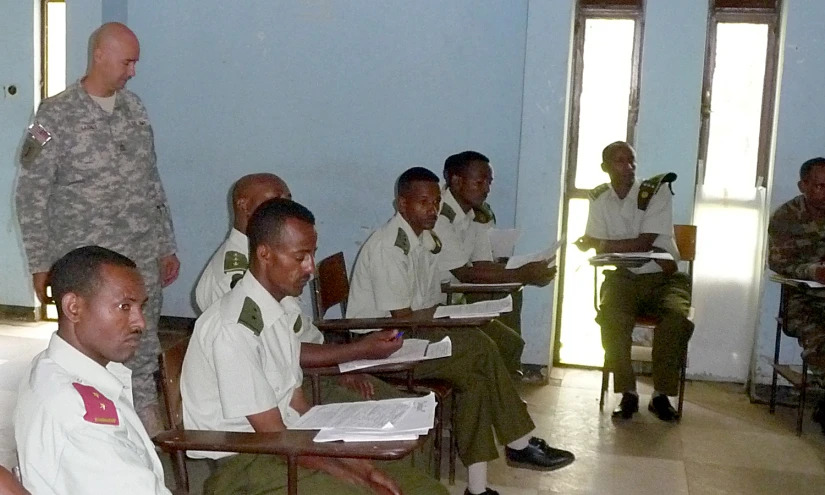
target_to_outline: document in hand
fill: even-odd
[[[825,284],[811,280],[795,279],[788,278],[777,274],[773,274],[770,278],[775,281],[782,283],[789,283],[792,285],[797,285],[802,286],[809,289],[821,289],[825,288]]]
[[[426,434],[433,427],[436,401],[433,393],[423,397],[395,399],[349,403],[340,403],[314,406],[289,429],[300,430],[321,430],[315,438],[315,442],[344,441],[370,441],[415,440],[419,435]]]
[[[452,348],[450,337],[445,337],[441,341],[432,343],[423,339],[405,339],[400,349],[384,359],[371,359],[357,360],[339,364],[339,370],[343,373],[379,365],[409,362],[436,359],[450,356]]]
[[[501,229],[493,228],[488,231],[488,237],[490,241],[492,249],[493,258],[509,257],[513,256],[516,243],[521,233],[519,229]]]
[[[665,252],[627,252],[623,253],[605,253],[597,255],[591,258],[591,260],[627,259],[646,259],[653,260],[657,259],[662,260],[674,260],[673,256],[669,253]]]
[[[513,302],[511,294],[504,298],[467,304],[439,306],[434,313],[434,318],[445,318],[443,317],[456,318],[495,317],[502,313],[506,313],[513,310]]]
[[[556,265],[556,252],[564,240],[564,237],[545,250],[540,251],[525,255],[514,256],[509,259],[505,267],[507,269],[515,269],[532,262],[543,261],[548,261],[548,268]]]

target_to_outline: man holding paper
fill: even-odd
[[[798,187],[802,194],[781,205],[771,216],[768,231],[769,252],[768,263],[772,270],[785,277],[825,283],[825,185],[825,158],[817,157],[807,161],[801,166]],[[797,338],[803,348],[803,357],[825,356],[825,325],[822,320],[825,313],[825,289],[804,293],[792,293],[788,299],[786,330],[788,334]],[[821,399],[814,410],[813,419],[820,424],[825,432],[825,399]],[[824,370],[811,366],[815,382],[822,387]]]
[[[478,284],[491,284],[514,283],[544,287],[555,278],[556,268],[549,266],[550,259],[537,260],[509,270],[504,263],[495,262],[488,232],[491,225],[495,224],[495,216],[486,201],[493,179],[492,168],[487,157],[475,151],[465,151],[446,158],[443,172],[446,184],[442,194],[442,201],[434,230],[443,245],[438,257],[438,266],[445,276],[455,282]],[[514,300],[513,311],[502,316],[501,322],[520,336],[521,332],[520,318],[522,297],[520,291],[513,291]],[[505,356],[513,353],[506,350],[515,337],[504,334],[501,341],[499,335],[491,335]],[[508,368],[521,368],[521,351],[515,357],[515,363],[508,363]],[[480,298],[467,295],[469,302]],[[521,349],[525,343],[519,337]]]
[[[296,301],[314,270],[314,256],[317,240],[313,216],[305,207],[286,199],[271,199],[258,207],[247,225],[251,256],[249,269],[230,292],[209,307],[197,321],[184,361],[181,380],[185,428],[217,431],[278,432],[292,425],[310,408],[302,391],[301,351],[304,346],[297,336],[306,322]],[[303,493],[363,494],[368,493],[447,494],[444,486],[409,467],[409,461],[385,463],[380,471],[371,461],[302,457],[299,461],[299,490]],[[204,494],[286,493],[287,467],[281,458],[275,456],[205,452],[189,452],[194,456],[216,459],[217,469],[204,485]],[[377,333],[372,342],[372,352],[361,357],[386,357],[400,347],[395,331]]]
[[[448,358],[422,362],[415,367],[416,378],[437,378],[449,380],[456,389],[456,429],[459,456],[468,468],[468,487],[465,494],[498,495],[487,487],[487,462],[498,458],[497,439],[506,445],[507,463],[512,466],[547,471],[560,468],[574,462],[573,453],[549,447],[544,440],[532,436],[534,424],[510,377],[497,347],[488,334],[475,327],[449,331],[441,328],[417,329],[408,335],[436,342],[448,334],[452,341],[452,355]],[[403,319],[412,318],[431,319],[442,299],[437,256],[442,246],[432,231],[439,211],[441,193],[437,176],[427,169],[416,167],[406,171],[398,178],[396,200],[397,214],[385,225],[373,232],[360,251],[354,267],[346,316],[350,318],[390,317]]]
[[[677,420],[677,413],[666,396],[677,396],[682,359],[693,331],[693,323],[687,319],[690,307],[690,280],[685,274],[677,272],[678,251],[673,238],[672,203],[670,185],[676,174],[663,174],[644,181],[636,180],[636,153],[629,144],[621,141],[608,145],[603,151],[602,169],[609,175],[611,181],[594,188],[590,193],[590,207],[585,235],[575,242],[582,252],[592,248],[599,253],[640,253],[654,251],[670,253],[672,260],[652,260],[637,268],[620,268],[605,272],[605,280],[601,288],[601,302],[596,320],[601,327],[602,341],[605,352],[605,366],[614,372],[614,391],[622,394],[620,405],[613,413],[614,417],[631,418],[638,409],[639,400],[631,360],[632,333],[637,316],[654,315],[659,322],[654,333],[652,369],[654,392],[648,408],[664,421]]]

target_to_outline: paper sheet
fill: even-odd
[[[452,348],[450,337],[446,337],[440,341],[432,343],[423,339],[405,339],[401,348],[385,359],[371,359],[357,360],[339,364],[339,370],[343,373],[379,365],[417,361],[450,357]]]
[[[505,267],[507,269],[515,269],[532,262],[541,261],[548,261],[548,267],[555,266],[556,260],[556,252],[563,242],[565,238],[563,236],[561,239],[546,249],[544,250],[524,255],[514,256],[509,259]]]
[[[626,252],[624,253],[605,253],[595,256],[591,259],[627,258],[644,259],[674,260],[673,256],[669,253],[665,252]]]
[[[780,281],[785,280],[799,284],[811,289],[821,289],[825,288],[825,284],[818,282],[810,280],[798,279],[794,279],[783,277],[779,275],[776,275],[772,277]]]
[[[453,318],[465,318],[480,317],[497,316],[502,313],[512,312],[513,304],[512,296],[508,294],[505,298],[486,301],[482,301],[471,304],[440,306],[435,311],[434,318],[442,318],[446,317]]]
[[[504,257],[513,257],[515,246],[521,234],[520,230],[516,229],[502,229],[492,228],[488,231],[488,235],[492,248],[493,259]]]

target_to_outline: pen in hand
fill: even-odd
[[[394,338],[394,340],[398,340],[401,339],[404,333],[404,331],[399,331]]]

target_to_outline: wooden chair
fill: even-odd
[[[791,295],[795,293],[805,294],[811,291],[823,289],[812,289],[803,282],[794,281],[778,275],[772,275],[769,279],[780,284],[781,289],[779,310],[776,319],[776,329],[774,358],[771,364],[773,369],[772,376],[769,410],[771,414],[775,413],[777,402],[778,376],[783,376],[794,388],[799,389],[799,398],[797,404],[782,404],[798,408],[796,430],[797,437],[801,435],[802,431],[807,390],[809,386],[808,382],[809,366],[813,365],[820,368],[825,367],[825,360],[818,356],[808,356],[803,358],[801,370],[797,370],[797,366],[780,362],[780,356],[781,338],[783,333],[791,336],[788,331],[788,320],[787,316],[788,302]]]
[[[696,251],[696,241],[697,227],[692,225],[674,225],[674,237],[681,260],[688,263],[688,274],[692,287],[693,275],[693,267]],[[645,345],[632,345],[631,350],[631,360],[641,362],[652,363],[652,347]],[[682,359],[677,411],[679,420],[682,415],[686,382],[687,354]],[[604,407],[605,397],[608,392],[610,370],[603,366],[600,401],[599,406],[601,411]],[[658,322],[655,318],[641,317],[637,319],[635,328],[639,328],[653,333]],[[604,265],[594,264],[594,306],[598,312],[598,267]],[[688,319],[693,319],[692,309]],[[612,261],[605,264],[614,264]]]
[[[348,332],[352,330],[376,328],[397,328],[444,327],[454,328],[479,326],[490,322],[491,318],[477,318],[456,320],[444,319],[434,320],[379,318],[348,318],[325,320],[324,316],[329,309],[339,305],[342,314],[346,316],[346,306],[349,293],[349,284],[344,256],[342,252],[338,252],[318,262],[316,266],[316,278],[311,282],[315,325],[323,332]],[[384,374],[380,378],[400,389],[416,393],[434,393],[438,400],[436,410],[436,425],[433,452],[435,469],[434,474],[436,479],[440,481],[441,449],[443,438],[443,432],[447,427],[444,417],[444,406],[448,398],[453,398],[452,407],[451,427],[453,431],[450,436],[449,455],[449,484],[455,484],[455,465],[457,454],[454,414],[455,410],[454,390],[451,382],[439,379],[413,379],[409,373],[406,379]]]
[[[185,451],[190,450],[278,455],[286,457],[288,469],[288,495],[297,495],[297,459],[303,456],[381,460],[396,460],[407,456],[422,444],[424,440],[363,443],[346,443],[340,442],[314,443],[315,431],[298,431],[290,430],[274,433],[245,433],[220,431],[184,430],[183,424],[182,399],[180,389],[180,379],[184,358],[189,340],[187,336],[160,355],[161,386],[164,404],[164,410],[169,430],[162,432],[152,439],[163,451],[171,454],[173,470],[177,487],[176,494],[189,494],[189,482],[186,464]]]

